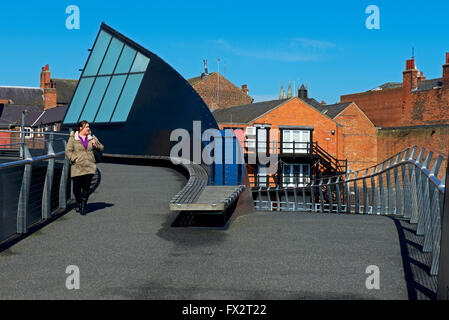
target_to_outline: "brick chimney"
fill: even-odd
[[[246,84],[242,85],[241,88],[242,92],[248,95],[249,90],[248,89]]]
[[[44,91],[44,110],[47,110],[53,108],[57,106],[57,96],[56,89],[54,84],[51,80],[51,75],[49,70],[49,66],[48,64],[44,67],[42,67],[42,69],[40,77],[40,86]]]
[[[415,59],[413,58],[406,61],[406,69],[403,73],[403,87],[404,91],[408,91],[408,92],[417,88],[418,84],[418,76],[419,72],[415,65]]]
[[[443,80],[442,87],[448,89],[449,89],[449,52],[447,52],[446,55],[446,60],[444,65],[443,66]]]

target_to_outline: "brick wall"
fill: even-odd
[[[243,91],[221,75],[219,75],[219,102],[217,105],[217,89],[218,85],[217,81],[218,73],[215,72],[210,74],[193,86],[193,87],[212,111],[218,108],[227,108],[232,106],[243,105],[252,103],[253,99],[248,94],[248,88],[244,86]]]
[[[369,91],[362,93],[350,94],[341,96],[341,102],[355,102],[357,105],[373,123],[376,126],[397,126],[401,122],[402,116],[402,87],[394,88],[376,91]]]
[[[351,104],[334,119],[340,124],[342,125],[343,137],[343,159],[348,159],[348,168],[355,171],[370,167],[377,163],[377,131],[373,124],[359,108],[355,104]]]
[[[51,81],[51,75],[49,69],[49,65],[47,64],[46,66],[42,67],[42,70],[40,76],[40,87],[43,88],[44,92],[44,110],[47,110],[53,108],[57,106],[57,94],[56,89]]]
[[[447,53],[445,63],[442,70],[442,87],[428,88],[425,90],[421,90],[419,84],[421,80],[426,80],[422,73],[416,68],[414,59],[410,59],[406,61],[406,68],[403,74],[403,82],[401,87],[359,93],[346,95],[341,95],[341,102],[355,102],[365,113],[372,122],[377,126],[388,127],[441,124],[449,123],[449,53]],[[417,87],[420,91],[416,91]]]
[[[377,136],[378,138],[378,162],[381,162],[387,159],[410,146],[429,147],[437,151],[447,154],[449,153],[449,125],[435,125],[431,126],[402,127],[398,128],[386,128],[378,130]],[[442,171],[444,171],[446,163],[442,165]]]

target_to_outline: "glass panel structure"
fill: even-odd
[[[93,121],[97,111],[100,103],[110,79],[110,77],[98,77],[95,81],[90,94],[80,118],[89,122]]]
[[[123,122],[127,120],[130,111],[132,107],[137,93],[149,64],[150,60],[143,52],[139,52],[125,42],[114,35],[101,29],[78,85],[63,122],[65,124],[73,124],[83,120],[96,123]]]
[[[97,115],[94,122],[109,122],[110,120],[116,104],[119,97],[127,76],[125,75],[120,75],[112,77],[108,90],[105,95],[100,107]]]
[[[81,112],[91,88],[94,78],[82,78],[79,83],[71,103],[64,120],[64,123],[77,123],[78,121],[79,115]]]
[[[130,70],[132,64],[136,55],[136,51],[132,49],[128,46],[124,46],[126,47],[124,48],[117,66],[115,72],[114,71],[115,74],[120,73],[128,73]]]
[[[129,75],[123,90],[119,101],[117,105],[111,121],[114,122],[126,121],[128,115],[135,97],[138,89],[143,77],[143,74],[133,74]]]
[[[109,45],[111,39],[111,35],[103,31],[101,31],[98,37],[93,50],[92,51],[88,62],[84,72],[84,76],[89,76],[96,75],[97,73],[106,51]]]
[[[122,51],[124,44],[120,41],[115,38],[113,39],[112,39],[111,43],[108,49],[107,55],[106,55],[99,73],[99,75],[112,74],[117,63],[117,61]]]

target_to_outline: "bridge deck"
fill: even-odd
[[[169,211],[168,202],[186,183],[185,178],[174,170],[165,168],[123,165],[102,163],[98,165],[101,172],[101,184],[89,201],[90,213],[84,217],[72,211],[0,254],[0,299],[300,299],[304,298],[325,299],[408,299],[397,229],[393,220],[387,217],[354,215],[253,212],[236,219],[228,230],[170,227],[178,213]],[[66,268],[69,264],[80,267],[81,289],[70,291],[65,288]],[[380,269],[380,290],[367,290],[365,286],[367,275],[365,271],[368,265],[377,265]]]

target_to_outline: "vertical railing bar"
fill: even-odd
[[[19,196],[18,206],[17,213],[17,233],[22,234],[26,233],[28,231],[27,220],[29,212],[29,200],[30,190],[32,171],[32,164],[30,163],[24,165],[24,171],[21,188]],[[24,160],[31,160],[32,157],[26,144],[23,144],[22,147]]]
[[[42,219],[45,220],[51,218],[51,196],[53,180],[54,172],[55,159],[54,157],[50,159],[49,158],[48,162],[46,175],[44,185],[42,199]],[[48,150],[47,155],[54,155],[53,142],[53,135],[50,135],[50,137],[47,148]]]
[[[294,211],[298,211],[298,204],[297,189],[296,187],[293,188],[294,200],[294,204],[293,209]]]
[[[395,213],[398,215],[403,216],[402,195],[403,194],[402,190],[403,186],[402,183],[399,178],[399,166],[398,166],[400,159],[400,155],[398,155],[395,161],[394,165],[394,171],[395,189],[394,187],[395,193]]]
[[[391,158],[389,162],[388,162],[386,174],[387,182],[387,194],[388,198],[387,199],[387,203],[386,214],[394,214],[393,205],[394,200],[393,196],[393,192],[391,174],[391,166],[393,158]]]
[[[311,186],[311,203],[312,207],[311,210],[312,212],[316,212],[315,207],[315,194],[314,189],[315,181],[316,180],[312,181]]]
[[[368,195],[366,179],[368,173],[368,169],[366,169],[363,175],[363,181],[362,179],[363,187],[363,203],[364,207],[363,210],[363,214],[367,214],[368,213],[369,199]]]
[[[340,192],[340,177],[337,177],[336,182],[336,190],[337,208],[337,212],[340,213],[342,212],[341,193]]]
[[[59,193],[59,208],[62,209],[66,209],[67,207],[67,193],[66,191],[67,187],[70,164],[70,161],[67,156],[65,156],[60,180]],[[67,141],[63,140],[64,146],[65,149],[67,145]],[[71,194],[73,191],[73,181],[70,182],[72,182],[71,189]]]
[[[319,184],[319,190],[320,206],[320,212],[324,213],[324,199],[322,190],[323,184],[323,178],[321,178]]]
[[[374,167],[372,172],[371,179],[371,184],[372,202],[372,208],[371,213],[374,214],[378,214],[378,191],[376,187],[375,178],[376,167]]]
[[[385,215],[386,213],[386,206],[385,191],[383,179],[383,174],[382,172],[384,168],[385,163],[386,162],[382,163],[379,172],[380,172],[378,176],[379,186],[379,190],[380,196],[379,194],[380,202],[380,213],[381,215]]]
[[[350,194],[350,183],[348,182],[350,173],[347,173],[345,179],[345,191],[346,209],[346,213],[351,213],[351,209]]]
[[[359,192],[357,182],[357,180],[359,172],[356,172],[353,183],[354,190],[355,196],[355,213],[360,213],[360,203]]]
[[[333,211],[333,203],[332,192],[332,188],[331,181],[332,183],[332,178],[330,178],[328,179],[327,188],[329,200],[329,213],[332,213]]]

